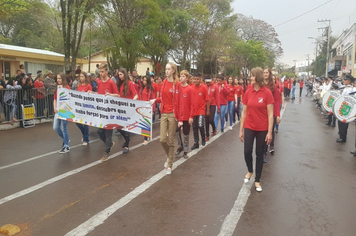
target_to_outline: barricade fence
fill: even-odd
[[[0,89],[0,123],[14,122],[18,121],[22,123],[25,119],[23,114],[22,105],[27,107],[33,104],[35,113],[34,116],[35,119],[50,119],[54,117],[54,109],[53,104],[55,88],[50,88],[46,89],[42,88],[33,88],[29,89]]]

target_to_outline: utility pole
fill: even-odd
[[[307,71],[308,69],[307,74],[307,78],[309,78],[309,70],[310,72],[309,67],[309,54],[306,54],[308,62],[308,67]]]
[[[331,49],[329,49],[331,28],[330,26],[331,22],[331,20],[324,19],[322,20],[318,20],[318,22],[328,22],[329,24],[327,28],[326,26],[327,34],[327,55],[326,60],[325,77],[329,76],[328,75],[328,70],[329,54],[330,53],[329,50]]]

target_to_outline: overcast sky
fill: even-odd
[[[323,31],[317,29],[328,25],[325,23],[317,23],[318,19],[331,19],[332,35],[337,37],[346,29],[350,28],[352,24],[356,22],[356,0],[332,0],[328,3],[329,0],[244,0],[235,0],[232,5],[235,13],[241,13],[247,16],[251,16],[256,19],[260,19],[265,21],[274,27],[279,35],[279,40],[281,41],[284,52],[284,56],[278,60],[293,67],[294,63],[293,60],[303,61],[307,59],[307,53],[311,58],[315,59],[315,44],[311,44],[314,40],[308,39],[308,37],[320,37]],[[277,27],[275,26],[305,13],[325,3],[327,4],[307,14],[287,23]]]

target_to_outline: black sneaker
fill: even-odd
[[[206,144],[206,142],[204,138],[202,141],[202,146],[205,146]]]
[[[192,150],[199,148],[199,144],[197,143],[196,143],[191,147],[191,151]]]
[[[58,152],[61,154],[62,154],[66,153],[70,151],[70,148],[67,146],[63,146],[63,148]]]
[[[183,147],[178,147],[178,148],[175,154],[177,156],[183,151]]]
[[[188,159],[188,157],[187,152],[184,152],[183,157],[184,159]]]
[[[275,151],[273,145],[272,147],[271,145],[269,153],[270,152],[273,156],[275,153]]]

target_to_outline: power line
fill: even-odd
[[[298,18],[307,14],[327,4],[333,0],[329,0],[329,1],[313,9],[298,16],[284,22],[273,27],[277,27],[287,23]]]

